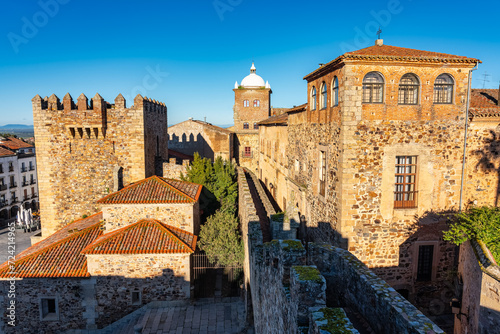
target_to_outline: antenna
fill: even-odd
[[[483,76],[483,79],[478,79],[476,80],[483,81],[483,87],[482,87],[484,90],[486,82],[490,82],[489,81],[487,78],[492,75],[487,74],[486,70],[485,73],[481,76]]]
[[[382,32],[380,25],[379,28],[376,34],[378,35],[378,39],[380,39],[380,36]]]

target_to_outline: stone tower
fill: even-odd
[[[161,168],[156,168],[159,162],[168,159],[167,110],[165,104],[137,95],[132,106],[127,109],[125,100],[120,93],[112,104],[108,103],[97,93],[89,102],[84,94],[79,95],[76,105],[69,93],[64,96],[62,104],[56,94],[42,99],[38,94],[32,99],[34,118],[34,128],[36,141],[40,204],[40,209],[42,224],[42,238],[46,238],[73,220],[97,212],[100,208],[94,203],[99,199],[129,183],[157,174],[161,174]]]
[[[252,62],[250,74],[243,79],[240,85],[236,82],[233,90],[235,93],[235,103],[233,108],[234,114],[234,123],[235,141],[234,145],[235,153],[234,155],[239,165],[246,167],[255,172],[257,170],[259,146],[258,135],[258,127],[257,123],[262,120],[267,119],[270,115],[270,99],[272,91],[269,83],[264,81],[260,76],[256,74],[256,68]]]

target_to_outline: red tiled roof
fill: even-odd
[[[157,253],[191,253],[195,251],[197,237],[189,232],[164,224],[158,220],[150,219],[143,219],[133,224],[109,233],[102,236],[82,251],[85,254],[146,254]]]
[[[97,201],[97,203],[104,204],[128,204],[169,203],[193,203],[197,201],[202,189],[202,185],[183,181],[163,178],[156,176],[153,176],[129,185],[128,186]]]
[[[101,235],[100,223],[102,219],[102,211],[89,217],[75,221],[47,238],[37,243],[16,256],[15,267],[15,277],[23,278],[28,277],[88,277],[86,256],[80,252]],[[8,261],[0,266],[0,278],[7,278],[11,277]]]
[[[304,104],[291,108],[286,111],[286,113],[291,114],[289,113],[301,112],[306,110],[307,103],[304,103]]]
[[[476,63],[481,61],[477,59],[467,57],[435,52],[405,48],[387,45],[374,45],[366,48],[346,53],[338,57],[305,76],[304,80],[312,80],[328,72],[330,68],[344,60],[369,60],[392,61],[422,62],[433,63]]]
[[[286,112],[280,115],[272,116],[262,121],[258,122],[258,125],[274,125],[281,124],[286,125],[288,120],[288,115]]]
[[[0,156],[4,156],[15,155],[16,153],[9,150],[0,146]]]
[[[13,137],[9,137],[4,140],[0,141],[0,145],[12,150],[16,150],[20,148],[31,148],[34,146],[21,140]]]
[[[500,107],[497,103],[499,96],[499,90],[495,89],[471,89],[470,108],[470,112],[471,116],[476,117],[500,117]]]

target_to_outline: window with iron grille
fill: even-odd
[[[437,77],[434,86],[434,93],[433,102],[436,104],[451,104],[453,100],[453,89],[454,83],[452,77],[448,74],[442,74]]]
[[[317,109],[316,108],[316,89],[313,85],[311,92],[311,105],[310,109],[313,110]]]
[[[417,277],[417,281],[428,281],[432,280],[432,269],[433,261],[434,245],[420,245],[418,251],[418,256]]]
[[[322,82],[321,86],[321,90],[320,103],[321,109],[325,109],[327,106],[327,86],[325,82]]]
[[[260,101],[258,100],[254,100],[253,103],[254,108],[255,107],[259,107],[260,105]]]
[[[325,196],[326,192],[326,152],[324,151],[320,151],[320,155],[319,159],[320,163],[319,174],[319,187],[320,185],[319,191],[320,195]]]
[[[332,88],[332,105],[334,106],[338,106],[338,91],[339,93],[338,79],[336,76],[333,81]]]
[[[258,124],[256,123],[254,123],[253,126],[254,129],[258,129]]]
[[[249,129],[249,124],[245,122],[244,124],[243,122],[243,129]]]
[[[382,75],[376,72],[370,72],[364,77],[363,82],[363,96],[362,103],[383,103],[384,84],[384,80]]]
[[[407,73],[401,78],[399,86],[398,101],[399,104],[409,105],[413,105],[418,104],[419,88],[419,82],[417,77],[413,74]]]
[[[417,207],[417,197],[416,180],[417,156],[396,156],[395,182],[394,203],[394,208],[413,208]]]
[[[245,147],[244,150],[244,157],[251,157],[252,153],[251,155],[251,147]]]

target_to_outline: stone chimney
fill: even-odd
[[[378,39],[375,41],[375,45],[378,46],[382,46],[383,44],[383,39]]]

